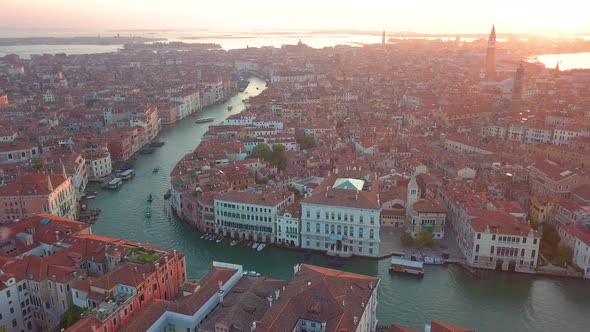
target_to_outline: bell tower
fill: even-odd
[[[491,32],[488,39],[488,43],[486,57],[486,77],[489,79],[495,77],[495,58],[496,38],[495,25],[493,25]]]

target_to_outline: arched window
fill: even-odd
[[[354,228],[352,225],[350,228],[350,236],[353,237],[354,235]]]
[[[370,239],[373,239],[374,237],[374,230],[372,229],[370,229],[369,233]]]
[[[330,233],[333,234],[335,233],[335,227],[336,226],[332,225],[330,227]]]
[[[359,237],[362,238],[363,238],[363,228],[359,228]]]
[[[342,229],[340,225],[338,225],[337,228],[337,234],[340,235],[341,235]]]
[[[348,226],[344,226],[344,235],[347,236],[348,234]]]

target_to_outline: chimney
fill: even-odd
[[[355,200],[358,200],[359,192],[357,189],[355,196]]]
[[[281,290],[277,289],[275,291],[275,300],[278,300],[280,296],[280,291]]]
[[[267,299],[269,303],[269,308],[272,307],[273,299],[272,295],[269,295],[267,298]]]
[[[311,287],[312,284],[311,281],[308,281],[307,284],[308,287]]]
[[[365,308],[365,304],[363,301],[361,304],[361,308]]]
[[[357,326],[358,324],[358,317],[356,316],[353,317],[353,322],[354,326]]]
[[[223,285],[223,281],[221,280],[218,281],[218,286],[219,290],[222,290]]]

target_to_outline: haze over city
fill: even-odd
[[[554,2],[530,1],[224,0],[0,0],[0,332],[238,332],[590,332],[590,23],[585,5],[573,0]]]
[[[590,24],[585,10],[574,10],[581,4],[578,0],[567,0],[557,2],[541,1],[519,1],[501,0],[486,2],[463,0],[441,1],[431,0],[427,1],[351,0],[329,1],[306,0],[294,1],[261,0],[250,2],[238,0],[202,1],[188,0],[171,0],[167,1],[153,0],[89,0],[85,1],[71,0],[22,0],[16,1],[2,0],[0,7],[0,30],[34,30],[38,32],[64,29],[86,31],[153,29],[199,29],[228,31],[261,29],[270,30],[326,29],[415,31],[433,33],[478,33],[487,32],[486,28],[494,24],[502,27],[502,32],[525,33],[564,34],[590,31]]]

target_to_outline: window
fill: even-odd
[[[531,257],[532,258],[534,258],[536,254],[536,250],[532,250]]]
[[[494,235],[496,234],[492,235],[492,241],[495,241],[496,239],[496,235]]]
[[[6,293],[6,295],[8,298],[11,297],[11,293],[10,290],[7,290]]]
[[[477,239],[481,239],[481,233],[477,233]]]
[[[491,254],[495,253],[494,252],[494,246],[491,246],[490,253]]]
[[[526,244],[527,239],[525,236],[523,239],[523,242],[521,243]]]
[[[537,243],[537,239],[536,237],[533,241],[533,244],[536,245]]]
[[[480,247],[478,243],[475,248],[475,252],[479,253],[479,249]]]

